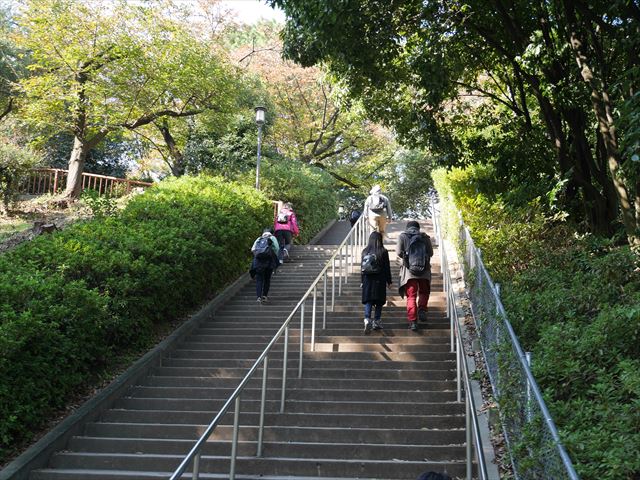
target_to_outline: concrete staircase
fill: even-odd
[[[455,402],[455,356],[449,350],[449,326],[444,311],[441,276],[437,252],[432,262],[433,280],[428,321],[415,333],[407,329],[404,302],[396,295],[390,295],[383,313],[384,331],[364,335],[358,273],[351,276],[336,304],[335,312],[327,313],[327,330],[318,325],[315,353],[310,351],[307,315],[303,379],[297,379],[299,331],[292,329],[290,334],[287,400],[284,414],[278,414],[282,373],[282,355],[270,357],[263,456],[256,457],[261,375],[257,374],[242,398],[236,479],[324,478],[329,479],[414,479],[424,471],[446,472],[455,477],[464,475],[465,436],[464,405]],[[269,305],[256,304],[253,283],[247,285],[144,380],[134,387],[96,422],[87,425],[83,435],[71,438],[67,450],[55,453],[47,468],[31,472],[31,480],[73,479],[104,480],[168,478],[248,370],[322,268],[336,246],[296,247],[292,259],[273,279]],[[201,478],[228,478],[233,416],[231,411],[205,447],[200,465]],[[392,252],[401,225],[391,225],[388,249]],[[391,253],[395,281],[391,293],[397,292],[397,266]],[[336,231],[326,236],[329,242]]]

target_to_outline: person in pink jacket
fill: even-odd
[[[299,228],[296,216],[290,203],[287,201],[277,214],[274,224],[275,235],[280,245],[280,253],[279,257],[280,263],[289,258],[289,251],[293,242],[293,238],[299,234]]]

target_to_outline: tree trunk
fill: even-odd
[[[67,199],[72,200],[79,198],[82,188],[82,176],[87,155],[89,149],[85,141],[75,136],[73,147],[70,158],[68,168],[68,173],[64,195]]]
[[[590,231],[603,236],[611,236],[613,232],[613,225],[616,220],[616,210],[610,210],[611,201],[608,197],[611,193],[611,180],[605,173],[598,171],[593,156],[592,148],[586,136],[587,124],[586,114],[581,108],[564,108],[563,115],[571,133],[572,152],[574,160],[576,183],[581,187],[584,199],[585,218],[588,219]]]
[[[569,42],[577,62],[583,80],[591,90],[590,97],[607,158],[607,166],[613,182],[621,211],[623,222],[629,243],[634,248],[640,248],[640,234],[633,205],[630,200],[628,191],[626,186],[621,178],[618,142],[612,114],[612,109],[609,99],[609,95],[601,81],[597,80],[588,58],[586,49],[579,33],[578,24],[572,2],[565,2],[564,4],[569,26]]]
[[[167,146],[172,161],[169,165],[172,173],[175,177],[179,177],[185,174],[186,170],[186,166],[184,162],[184,157],[169,129],[168,123],[165,119],[161,125],[157,125]]]

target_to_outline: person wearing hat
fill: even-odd
[[[372,229],[380,233],[384,236],[387,219],[391,220],[392,212],[389,199],[381,193],[381,187],[377,184],[370,190],[370,194],[367,198],[364,205],[364,213],[366,216]]]
[[[420,231],[420,224],[416,221],[409,221],[404,232],[399,235],[396,246],[397,257],[402,259],[402,264],[400,269],[399,292],[402,297],[407,296],[407,316],[410,330],[418,331],[417,321],[425,322],[427,318],[427,308],[430,292],[431,273],[430,260],[433,255],[433,249],[430,237],[425,233]]]

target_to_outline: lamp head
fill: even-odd
[[[257,125],[263,125],[265,122],[265,114],[266,110],[265,107],[261,106],[256,106],[255,108],[256,116],[256,120],[255,120]]]

